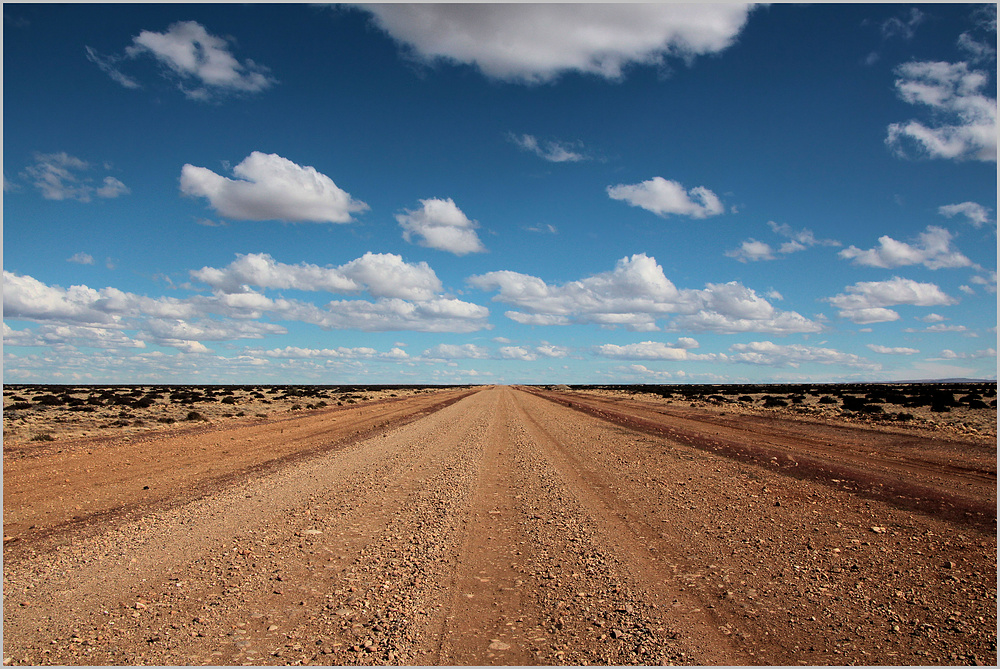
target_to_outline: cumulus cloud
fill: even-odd
[[[144,341],[131,338],[119,330],[113,329],[87,326],[46,324],[32,329],[13,330],[4,322],[3,327],[3,345],[12,346],[45,347],[68,347],[78,348],[83,347],[105,349],[134,348],[144,348],[146,345]]]
[[[774,249],[768,244],[751,238],[743,242],[738,249],[730,250],[725,252],[726,256],[734,258],[742,262],[750,262],[771,260],[775,260]]]
[[[912,355],[921,352],[917,349],[906,347],[890,347],[874,344],[867,344],[866,346],[873,351],[877,353],[889,355]]]
[[[735,258],[741,262],[748,262],[773,260],[776,258],[775,253],[788,254],[805,250],[810,247],[819,245],[826,246],[841,246],[840,242],[829,239],[817,239],[810,229],[794,230],[787,224],[780,224],[773,221],[768,221],[768,225],[773,232],[789,240],[776,249],[769,244],[752,238],[743,242],[739,248],[725,252],[726,256]]]
[[[79,252],[67,259],[67,262],[71,262],[79,264],[89,265],[93,265],[95,262],[94,258],[89,254],[83,252]]]
[[[853,260],[854,264],[886,268],[920,264],[930,269],[965,267],[973,265],[971,260],[953,248],[951,244],[952,235],[948,230],[935,226],[928,226],[925,232],[919,234],[916,245],[900,242],[888,236],[879,237],[879,245],[872,249],[862,250],[852,245],[838,254],[841,258]]]
[[[182,21],[171,24],[164,33],[143,30],[125,50],[125,56],[132,59],[146,55],[151,56],[178,80],[178,86],[188,98],[205,101],[222,95],[238,93],[255,93],[268,88],[276,82],[266,68],[248,59],[241,62],[233,56],[227,39],[210,34],[205,27],[194,21]],[[120,84],[128,88],[140,87],[136,80],[122,73],[120,66],[122,56],[102,56],[87,46],[88,58]]]
[[[123,182],[113,177],[105,177],[101,186],[94,186],[93,179],[83,174],[94,169],[91,164],[79,158],[70,155],[65,152],[48,154],[35,153],[34,164],[26,168],[24,173],[40,191],[45,199],[64,200],[71,199],[83,202],[89,202],[93,196],[104,198],[115,198],[130,192]]]
[[[380,298],[372,302],[362,300],[334,301],[327,304],[325,309],[290,310],[289,315],[297,315],[299,320],[315,324],[325,329],[354,329],[364,331],[406,331],[467,333],[487,328],[488,309],[479,305],[451,298],[436,298],[424,301],[412,302],[396,298]]]
[[[569,348],[547,344],[536,346],[502,346],[493,351],[485,347],[470,343],[461,345],[451,344],[440,344],[426,350],[421,354],[421,358],[430,361],[447,361],[463,359],[473,359],[484,360],[488,359],[534,361],[540,358],[563,358],[569,354]]]
[[[254,151],[232,170],[237,179],[229,179],[206,168],[185,164],[182,169],[180,180],[181,193],[190,196],[207,198],[211,207],[223,216],[240,220],[279,220],[291,222],[315,222],[346,223],[352,221],[352,214],[367,210],[368,205],[351,197],[328,177],[310,166],[303,167],[281,156]]]
[[[419,300],[432,299],[442,288],[442,284],[431,267],[426,262],[406,263],[400,255],[368,253],[339,267],[321,267],[308,263],[288,264],[277,262],[268,254],[238,254],[237,259],[222,269],[207,267],[190,272],[191,277],[225,293],[245,293],[249,286],[351,294],[366,290],[373,296]]]
[[[536,155],[549,162],[576,162],[588,160],[587,156],[576,150],[576,145],[572,143],[552,141],[547,141],[542,144],[532,135],[528,134],[518,135],[510,134],[509,139],[522,149]]]
[[[967,63],[927,62],[910,62],[897,67],[896,91],[905,102],[929,107],[935,120],[930,126],[916,120],[889,124],[886,144],[902,156],[914,155],[959,160],[996,161],[997,151],[996,99],[988,97],[982,90],[991,82],[989,72],[970,70]]]
[[[901,15],[896,17],[892,17],[881,24],[881,30],[884,37],[900,37],[907,40],[912,39],[915,35],[915,29],[923,22],[927,15],[915,8],[910,8],[910,12],[905,12]]]
[[[963,215],[968,222],[976,228],[981,228],[982,226],[991,222],[990,215],[992,210],[977,203],[969,201],[960,203],[947,205],[939,207],[938,211],[941,215],[951,218],[957,215]]]
[[[505,314],[519,323],[537,325],[565,325],[573,323],[591,323],[609,326],[622,326],[639,331],[657,330],[656,319],[672,314],[684,314],[673,322],[675,326],[714,331],[816,332],[821,327],[793,312],[780,312],[753,291],[735,282],[724,284],[708,284],[704,290],[679,289],[666,278],[656,260],[642,253],[620,259],[613,270],[561,285],[550,285],[537,277],[510,271],[497,271],[468,278],[468,284],[480,289],[500,291],[492,300],[514,305],[524,311],[510,311]]]
[[[99,290],[84,286],[50,286],[32,277],[3,272],[4,317],[50,324],[137,331],[139,339],[189,352],[208,351],[200,341],[222,341],[264,337],[287,332],[286,328],[263,319],[312,324],[323,329],[348,329],[371,331],[471,332],[488,328],[488,308],[433,293],[440,286],[429,267],[405,265],[398,257],[371,254],[332,270],[306,265],[293,266],[274,263],[269,256],[240,257],[233,266],[220,270],[206,267],[192,274],[216,287],[211,295],[197,294],[181,299],[166,297],[152,298],[108,287]],[[267,285],[320,290],[342,280],[350,290],[366,290],[377,298],[373,300],[338,300],[322,306],[295,299],[274,299],[253,290],[241,280]]]
[[[700,186],[687,190],[679,183],[658,176],[638,184],[627,185],[621,184],[607,187],[607,193],[612,199],[624,201],[633,206],[640,207],[663,217],[673,214],[699,219],[722,214],[725,210],[718,197],[711,190]]]
[[[997,271],[988,271],[985,276],[983,275],[973,276],[969,281],[978,285],[982,285],[987,292],[993,293],[997,293]]]
[[[710,358],[715,356],[691,354],[690,349],[698,347],[698,342],[690,338],[682,338],[675,343],[648,341],[624,345],[608,344],[601,345],[596,348],[597,354],[603,357],[618,359],[639,360],[656,360],[679,361]]]
[[[988,348],[976,351],[957,353],[949,349],[942,350],[939,359],[947,359],[951,360],[958,359],[971,359],[994,358],[998,356],[995,348]]]
[[[440,344],[424,351],[420,356],[426,359],[439,360],[468,359],[487,359],[491,356],[488,348],[469,343],[460,345],[450,344]]]
[[[744,344],[734,344],[729,349],[733,354],[728,358],[733,362],[767,366],[796,368],[805,363],[812,363],[829,365],[833,364],[874,371],[882,368],[878,364],[856,355],[828,348],[806,346],[797,344],[779,345],[769,341],[758,341]]]
[[[841,246],[840,242],[830,239],[818,239],[810,229],[804,228],[800,230],[796,230],[787,224],[773,221],[768,221],[768,225],[774,233],[790,240],[784,243],[779,250],[782,253],[790,253],[803,250],[806,248],[816,246],[830,246],[834,247]]]
[[[369,360],[373,359],[390,360],[405,360],[409,358],[405,351],[395,346],[387,352],[380,352],[370,347],[338,347],[334,349],[315,349],[287,346],[286,347],[266,350],[252,349],[247,352],[252,354],[265,356],[269,358],[290,359],[358,360]]]
[[[482,252],[486,250],[475,231],[478,226],[477,222],[470,220],[455,204],[451,198],[445,199],[432,198],[420,201],[421,207],[415,210],[406,210],[405,213],[396,215],[396,219],[403,230],[403,238],[410,243],[416,236],[418,245],[462,255],[470,253]]]
[[[691,60],[696,56],[721,52],[734,42],[746,22],[751,4],[526,4],[475,4],[374,4],[361,6],[374,15],[374,23],[406,48],[410,56],[426,62],[442,61],[473,65],[489,77],[507,81],[537,84],[552,81],[565,72],[580,72],[612,79],[621,78],[628,64],[662,64],[668,56]]]
[[[886,307],[898,305],[929,306],[951,305],[957,303],[955,299],[944,293],[936,284],[919,282],[894,276],[891,280],[875,282],[859,282],[846,288],[846,292],[824,300],[840,310],[839,315],[860,324],[895,321],[899,319],[899,313]]]

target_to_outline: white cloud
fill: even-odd
[[[874,344],[865,344],[868,348],[877,353],[891,355],[912,355],[921,352],[917,349],[906,347],[890,347]]]
[[[822,325],[808,319],[793,311],[781,312],[775,309],[765,318],[742,318],[719,312],[702,309],[695,313],[678,317],[671,324],[671,329],[684,329],[702,332],[713,332],[727,334],[756,332],[782,335],[797,333],[816,333],[822,331]]]
[[[935,313],[932,313],[915,319],[921,321],[930,323],[941,322],[947,320],[944,316]]]
[[[629,64],[660,64],[669,56],[687,59],[722,51],[734,42],[748,17],[751,6],[744,4],[497,4],[383,4],[361,5],[374,15],[376,24],[408,49],[410,55],[430,63],[439,60],[474,65],[490,78],[536,84],[553,80],[565,72],[576,71],[618,80]]]
[[[788,254],[805,250],[810,247],[818,245],[829,246],[841,246],[840,242],[828,239],[817,239],[810,229],[794,230],[787,224],[780,224],[773,221],[768,221],[768,225],[773,232],[790,240],[781,244],[777,251],[769,244],[752,238],[743,242],[739,248],[725,252],[726,256],[735,258],[741,262],[775,260],[775,253]]]
[[[95,187],[91,178],[81,174],[93,169],[92,164],[63,152],[49,154],[35,153],[35,163],[25,169],[24,175],[30,178],[45,199],[58,200],[72,199],[88,203],[95,195],[102,198],[114,198],[130,192],[123,182],[113,177],[105,177],[102,186]]]
[[[631,185],[621,184],[607,187],[607,193],[612,199],[625,201],[632,206],[637,206],[664,217],[672,214],[688,216],[692,218],[701,219],[724,213],[724,208],[718,197],[709,189],[699,186],[686,191],[680,183],[657,176],[650,180]]]
[[[531,351],[529,348],[521,346],[509,346],[498,349],[498,357],[501,359],[512,360],[533,361],[538,359],[537,353]]]
[[[7,346],[55,347],[70,346],[75,348],[84,347],[107,349],[132,348],[144,348],[146,342],[129,337],[119,330],[87,326],[46,324],[34,329],[15,330],[3,323],[3,343]]]
[[[368,360],[372,359],[393,360],[405,360],[409,357],[402,349],[395,347],[386,352],[379,352],[375,349],[370,347],[338,347],[334,349],[315,349],[287,346],[286,347],[266,350],[252,349],[248,350],[247,354],[260,355],[270,358],[289,359],[316,359],[339,360]]]
[[[258,339],[270,335],[287,334],[287,329],[280,325],[255,321],[224,319],[209,319],[189,320],[158,318],[150,318],[143,323],[141,330],[148,340],[157,341],[226,341],[249,338]]]
[[[338,267],[321,267],[308,263],[288,264],[277,262],[268,254],[239,254],[236,260],[223,269],[207,267],[190,272],[192,278],[205,283],[217,290],[228,293],[246,292],[248,286],[350,294],[366,290],[373,296],[419,300],[431,299],[443,288],[440,280],[426,262],[413,264],[404,262],[402,257],[394,254],[376,254],[368,252],[363,256]]]
[[[515,305],[525,312],[509,311],[505,315],[518,323],[536,325],[566,325],[572,323],[590,323],[608,326],[624,326],[637,331],[657,330],[655,320],[674,313],[685,314],[674,321],[675,326],[714,331],[817,332],[821,327],[793,312],[780,312],[753,291],[738,283],[710,284],[703,290],[679,290],[665,277],[656,260],[641,253],[620,259],[613,270],[559,286],[548,285],[541,278],[510,271],[497,271],[468,278],[468,284],[480,289],[500,291],[492,300]]]
[[[937,285],[929,283],[919,283],[915,281],[894,276],[891,280],[875,282],[859,282],[846,288],[846,292],[824,300],[840,310],[839,315],[860,324],[899,320],[899,313],[885,307],[900,305],[927,306],[952,305],[958,301],[944,293]]]
[[[875,371],[881,368],[878,364],[856,355],[828,348],[812,347],[797,344],[779,345],[769,341],[758,341],[744,344],[734,344],[729,348],[733,354],[729,358],[732,362],[779,367],[797,367],[805,363],[813,363],[829,365],[839,365]]]
[[[83,252],[79,252],[67,259],[67,262],[70,262],[87,265],[93,265],[95,262],[94,258],[89,254]]]
[[[914,37],[916,28],[927,16],[916,8],[910,8],[909,12],[905,13],[899,17],[892,17],[881,24],[881,29],[883,36],[887,38],[899,36],[908,41]]]
[[[112,293],[113,289],[95,290],[86,286],[72,286],[68,289],[47,285],[31,277],[4,271],[3,299],[4,317],[44,321],[49,320],[80,324],[114,326],[121,317],[110,307],[116,296]]]
[[[128,76],[121,71],[119,64],[122,60],[122,56],[102,56],[95,50],[89,46],[85,47],[88,60],[94,63],[103,71],[116,82],[126,88],[133,89],[141,88],[139,82],[133,78]]]
[[[179,88],[191,99],[208,100],[221,94],[260,92],[274,84],[276,80],[269,75],[267,69],[248,59],[241,63],[230,53],[228,40],[211,34],[201,25],[194,21],[182,21],[171,24],[163,34],[145,30],[133,39],[133,44],[126,48],[126,55],[131,58],[143,55],[150,55],[180,78]],[[137,82],[124,76],[117,68],[117,58],[96,59],[91,57],[94,62],[122,85],[129,87]],[[195,88],[188,87],[189,82],[194,82]],[[88,47],[88,57],[91,51]]]
[[[942,350],[939,359],[972,359],[993,358],[997,357],[997,351],[993,348],[988,348],[986,349],[969,352],[957,353],[949,349]]]
[[[996,49],[988,43],[976,40],[970,33],[966,32],[960,35],[957,42],[958,47],[967,54],[973,62],[992,60],[996,55]]]
[[[114,198],[124,194],[129,194],[130,190],[125,185],[125,184],[116,178],[108,176],[103,179],[103,185],[95,190],[96,195],[105,198]]]
[[[908,103],[924,105],[931,109],[936,122],[929,126],[915,120],[889,125],[886,143],[900,155],[925,155],[931,158],[942,158],[958,160],[970,159],[995,162],[997,155],[996,99],[985,96],[982,91],[991,81],[988,72],[970,70],[967,63],[927,62],[909,62],[897,68],[896,89],[902,99]]]
[[[825,246],[841,246],[840,242],[830,239],[817,239],[811,229],[805,228],[797,231],[787,224],[773,221],[768,221],[768,225],[774,233],[787,238],[791,241],[782,245],[780,252],[785,253],[789,253],[802,250],[805,248],[818,245]]]
[[[942,215],[950,218],[960,214],[965,216],[966,220],[976,228],[981,228],[983,225],[991,222],[990,215],[991,209],[974,202],[968,201],[962,203],[946,205],[939,207],[938,212]]]
[[[180,179],[180,191],[186,195],[207,198],[211,207],[223,216],[240,220],[279,220],[291,222],[317,222],[346,223],[352,221],[351,214],[368,210],[368,205],[351,197],[328,177],[310,166],[303,167],[281,156],[255,151],[232,169],[236,180],[221,176],[208,169],[187,164],[183,166]]]
[[[396,219],[403,230],[403,238],[410,243],[416,235],[417,243],[423,246],[462,255],[470,253],[482,252],[486,250],[475,231],[478,226],[476,222],[469,219],[455,204],[452,199],[432,198],[420,201],[421,207],[416,210],[408,210],[403,214],[397,214]]]
[[[982,285],[987,292],[993,293],[997,293],[997,271],[988,271],[985,276],[980,275],[974,276],[969,281],[978,285]]]
[[[330,302],[321,310],[311,308],[291,310],[287,314],[327,329],[354,329],[364,331],[410,331],[433,332],[457,332],[461,333],[477,331],[488,327],[487,318],[490,312],[485,307],[451,298],[437,298],[425,301],[411,302],[396,298],[380,298],[372,302],[360,300]]]
[[[893,268],[903,266],[921,264],[930,269],[965,267],[973,265],[971,260],[953,248],[951,244],[952,235],[948,230],[935,226],[928,226],[925,232],[919,233],[917,243],[913,245],[898,241],[888,236],[879,237],[879,246],[868,250],[862,250],[852,245],[837,254],[842,258],[853,260],[854,264],[886,268]]]
[[[534,136],[527,134],[519,135],[509,134],[510,140],[526,151],[531,152],[549,162],[576,162],[588,160],[587,156],[575,150],[575,144],[571,143],[552,141],[545,142],[544,147]]]
[[[968,327],[961,325],[947,325],[939,324],[937,325],[933,325],[928,327],[923,330],[924,332],[935,333],[966,332],[968,332]]]
[[[469,332],[489,328],[487,308],[455,299],[437,296],[421,285],[393,284],[387,272],[382,287],[374,280],[364,286],[369,292],[418,296],[415,301],[383,296],[373,300],[333,301],[322,307],[298,300],[273,299],[244,287],[238,292],[217,291],[211,295],[195,295],[182,299],[164,297],[152,298],[125,292],[110,287],[98,290],[84,286],[72,286],[68,289],[47,285],[29,276],[23,276],[4,271],[4,317],[41,322],[139,331],[144,340],[189,351],[201,351],[200,347],[187,343],[199,340],[218,341],[266,336],[286,332],[284,327],[260,320],[267,315],[281,321],[297,321],[328,329],[353,329],[367,331]],[[279,266],[263,263],[261,277],[251,278],[268,285],[325,279],[321,270],[316,278],[299,266]],[[195,273],[226,288],[232,277],[224,271],[207,268]],[[343,268],[360,276],[359,264],[347,263]],[[411,267],[413,276],[428,278],[422,267]],[[402,266],[401,274],[406,276],[408,267]],[[373,267],[362,263],[363,270]],[[384,258],[374,257],[375,264]]]
[[[620,378],[622,375],[631,377],[650,378],[661,380],[673,379],[675,374],[668,371],[652,370],[643,365],[637,364],[615,367],[615,378]],[[676,375],[683,378],[686,374],[682,371],[676,371]]]
[[[421,355],[422,358],[436,360],[473,359],[486,359],[490,358],[490,353],[487,348],[473,344],[453,345],[455,344],[440,344],[424,351]]]
[[[679,361],[711,358],[715,356],[691,354],[688,349],[697,347],[697,342],[689,338],[684,338],[673,344],[664,342],[650,341],[624,345],[606,344],[598,346],[596,350],[597,354],[603,357],[632,360],[658,360]]]
[[[725,252],[726,256],[735,258],[741,262],[775,260],[774,249],[768,244],[751,238],[743,242],[739,248]]]

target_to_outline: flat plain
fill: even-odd
[[[887,665],[996,664],[996,383],[757,387],[153,387],[4,387],[4,664],[512,665],[543,664]]]

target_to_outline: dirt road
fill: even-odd
[[[889,664],[996,664],[996,531],[986,523],[918,510],[769,465],[616,423],[514,388],[494,387],[462,396],[432,395],[440,400],[389,418],[379,406],[289,419],[281,426],[245,426],[148,440],[141,470],[125,468],[113,476],[134,493],[139,470],[156,496],[115,506],[71,475],[29,487],[18,476],[32,468],[5,454],[4,664]],[[218,472],[200,464],[171,467],[172,439],[184,439],[189,454],[203,448],[258,454],[232,460]],[[288,432],[302,437],[278,459],[261,456]],[[94,442],[90,455],[107,463],[113,450]],[[683,426],[685,436],[718,434],[694,423]],[[37,512],[47,485],[49,497],[66,497]],[[80,463],[86,449],[75,448],[65,460]]]

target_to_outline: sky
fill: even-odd
[[[3,4],[3,382],[9,383],[264,384],[615,384],[855,382],[997,377],[996,4],[648,4],[524,5]]]

